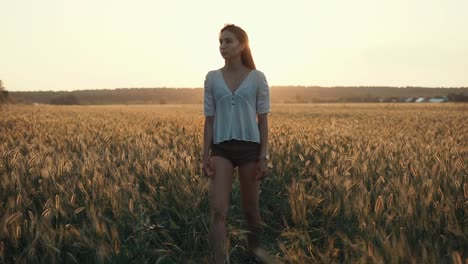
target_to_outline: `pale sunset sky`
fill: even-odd
[[[245,29],[249,36],[253,57],[258,69],[264,72],[270,85],[337,86],[387,86],[468,87],[468,1],[464,0],[320,0],[256,1],[242,0],[232,1],[210,0],[185,1],[179,0],[92,0],[0,0],[0,78],[8,91],[71,90],[127,88],[177,87],[202,88],[206,72],[225,65],[218,48],[219,30],[227,23],[233,23]]]

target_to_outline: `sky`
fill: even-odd
[[[0,79],[8,91],[63,91],[97,89],[168,87],[175,88],[202,88],[206,72],[223,67],[224,61],[219,52],[219,31],[226,23],[233,23],[243,28],[248,34],[253,57],[258,70],[264,72],[270,85],[335,86],[383,86],[468,87],[468,0],[320,0],[257,1],[245,0],[227,1],[221,0],[173,1],[147,0],[40,0],[0,0]]]

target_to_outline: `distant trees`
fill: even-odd
[[[67,94],[69,95],[64,95],[56,97],[50,100],[50,104],[57,105],[74,105],[79,104],[79,102],[76,96],[72,94]]]
[[[1,79],[0,82],[0,104],[6,103],[8,99],[9,95],[7,90],[6,92],[5,86],[4,88],[3,83]]]
[[[431,98],[447,97],[449,102],[459,102],[468,101],[468,87],[460,88],[413,88],[379,87],[323,87],[277,86],[271,88],[271,103],[325,103],[340,102],[344,103],[353,102],[400,102],[415,101],[418,97]],[[19,92],[9,91],[9,102],[71,105],[75,104],[86,105],[115,104],[203,104],[203,89],[199,88],[194,89],[188,88],[118,88],[120,89],[69,91],[37,91]]]
[[[460,102],[468,102],[468,94],[466,95],[462,93],[449,93],[447,97],[448,97],[449,101]]]

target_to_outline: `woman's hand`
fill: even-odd
[[[268,171],[268,160],[266,159],[261,159],[258,161],[257,174],[257,180],[261,181],[262,180],[263,180],[266,175],[266,174]]]
[[[204,157],[203,159],[203,163],[202,167],[204,175],[208,177],[212,177],[214,174],[214,166],[212,165],[211,158],[209,157]]]

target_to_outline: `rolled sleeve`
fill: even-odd
[[[207,73],[204,83],[204,115],[207,116],[214,116],[215,114],[215,104],[213,95],[212,90],[212,84],[211,80],[210,73]]]
[[[258,83],[257,91],[256,108],[257,114],[262,114],[271,112],[270,111],[270,89],[265,75],[263,72],[259,72],[259,76]]]

